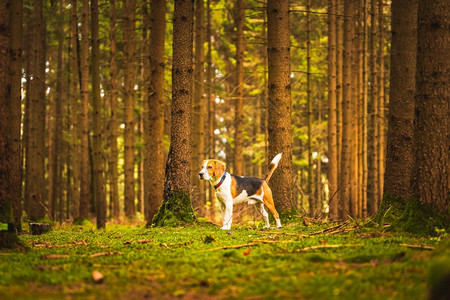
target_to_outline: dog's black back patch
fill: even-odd
[[[254,195],[260,188],[263,183],[264,180],[260,178],[250,177],[242,177],[231,174],[231,176],[235,179],[236,183],[236,187],[237,195],[241,194],[243,190],[246,190],[248,196]]]

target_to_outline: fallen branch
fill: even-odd
[[[124,253],[121,252],[102,252],[100,253],[91,254],[90,256],[91,258],[103,256],[107,256],[120,255]]]
[[[48,255],[43,256],[40,258],[45,260],[49,259],[53,259],[64,258],[68,258],[69,256],[70,255],[62,254],[50,254]]]
[[[332,248],[347,247],[361,247],[365,245],[361,244],[342,244],[340,245],[320,245],[305,247],[294,251],[295,253],[318,249]]]
[[[417,245],[401,243],[400,245],[403,246],[414,249],[429,250],[433,250],[436,248],[432,246],[422,245]]]
[[[78,242],[74,242],[70,244],[59,244],[61,245],[54,244],[49,244],[45,243],[39,244],[33,244],[33,247],[38,248],[60,248],[77,246],[82,245],[86,246],[89,244],[85,242],[87,241],[82,241]]]
[[[203,252],[207,252],[220,250],[233,249],[237,249],[242,248],[255,246],[263,244],[267,244],[284,243],[290,243],[294,241],[295,240],[280,241],[260,240],[256,240],[255,242],[237,245],[227,246],[220,247],[209,249],[202,251]]]

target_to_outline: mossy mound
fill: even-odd
[[[384,196],[380,209],[374,219],[377,223],[382,224],[388,223],[391,224],[389,230],[401,232],[406,232],[421,235],[437,236],[439,229],[444,229],[448,232],[450,229],[450,224],[448,216],[438,212],[431,207],[421,203],[418,199],[414,198],[406,201],[388,194]]]
[[[169,197],[165,198],[158,212],[154,217],[152,223],[154,225],[159,227],[164,226],[176,227],[194,223],[195,221],[195,215],[190,198],[190,197],[187,193],[179,191],[171,191]]]

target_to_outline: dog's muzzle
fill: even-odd
[[[199,179],[205,179],[203,178],[204,174],[205,173],[201,172],[199,174]]]

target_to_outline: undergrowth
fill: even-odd
[[[149,228],[138,226],[108,225],[106,229],[96,230],[90,225],[62,226],[40,236],[22,235],[18,238],[26,248],[4,251],[0,253],[0,299],[60,299],[66,297],[81,299],[171,299],[175,297],[182,299],[331,299],[426,299],[430,291],[430,282],[436,285],[450,272],[450,245],[446,233],[442,231],[433,238],[387,232],[380,227],[369,227],[352,222],[317,225],[311,222],[307,228],[302,224],[292,223],[280,230],[272,229],[266,230],[252,226],[236,226],[230,231],[223,231],[211,223],[203,222],[190,226],[174,228],[163,227]],[[93,271],[99,272],[102,278],[93,278]]]

